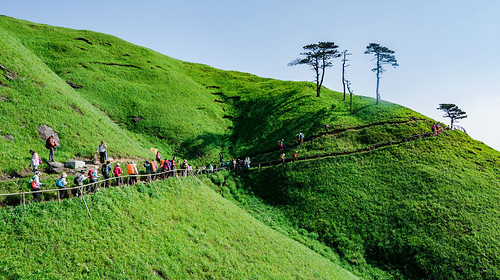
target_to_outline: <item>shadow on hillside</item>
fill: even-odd
[[[239,111],[239,117],[233,120],[234,124],[234,128],[231,140],[239,146],[239,150],[232,152],[240,156],[250,156],[259,152],[275,150],[278,148],[277,142],[281,139],[285,139],[285,146],[293,144],[298,133],[303,132],[308,136],[317,133],[323,129],[324,120],[331,117],[329,113],[331,109],[326,107],[320,108],[316,107],[317,101],[314,96],[304,95],[295,90],[293,90],[287,93],[277,96],[262,97],[248,101],[238,101],[235,106]]]
[[[196,137],[197,138],[187,140],[181,143],[181,151],[184,157],[188,159],[192,159],[215,160],[214,163],[218,161],[217,155],[225,147],[227,142],[228,136],[220,133],[203,132],[203,133]]]

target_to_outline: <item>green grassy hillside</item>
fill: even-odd
[[[409,278],[430,279],[498,279],[500,275],[499,265],[500,239],[500,164],[498,152],[456,131],[432,138],[405,143],[365,153],[296,163],[289,163],[252,172],[246,176],[243,185],[283,212],[287,218],[299,227],[319,234],[319,239],[336,249],[341,255],[354,265],[372,264],[381,268],[397,271]]]
[[[179,61],[108,35],[93,32],[54,27],[26,22],[2,16],[0,20],[0,27],[3,36],[0,63],[18,75],[20,79],[11,81],[2,76],[1,95],[8,99],[2,107],[5,116],[0,125],[3,133],[16,136],[12,144],[1,138],[10,147],[1,158],[9,158],[9,166],[0,166],[0,172],[11,172],[24,167],[28,147],[43,148],[43,141],[37,140],[35,126],[48,123],[61,133],[63,151],[59,158],[66,159],[74,155],[91,156],[100,140],[106,140],[112,153],[122,156],[151,156],[144,148],[158,147],[161,152],[203,162],[216,160],[220,150],[231,157],[242,157],[274,149],[277,140],[284,139],[288,144],[294,141],[296,135],[300,130],[309,136],[319,133],[327,122],[333,129],[356,127],[373,123],[429,119],[406,108],[386,102],[376,107],[371,98],[355,97],[353,115],[347,111],[348,104],[341,101],[341,95],[324,88],[323,98],[319,99],[314,96],[315,89],[311,83],[282,81],[267,79],[244,73],[223,71],[203,65]],[[13,115],[27,124],[10,124]],[[70,123],[74,119],[80,120],[78,125]],[[67,82],[82,87],[74,89]],[[27,151],[20,157],[16,151]],[[80,110],[85,116],[80,115],[75,109]],[[27,111],[33,112],[26,118]]]
[[[129,279],[186,279],[190,278],[223,279],[354,279],[355,277],[330,261],[265,226],[237,207],[225,200],[201,182],[188,178],[179,183],[176,179],[156,184],[158,192],[152,186],[142,185],[131,187],[105,190],[87,198],[92,216],[90,220],[81,199],[64,200],[61,204],[53,202],[29,206],[26,210],[4,208],[0,210],[1,222],[0,277],[7,279],[21,278],[26,279],[94,279],[98,278]]]
[[[53,127],[62,139],[55,160],[93,156],[100,140],[107,141],[111,157],[153,157],[150,148],[159,148],[164,158],[175,155],[196,164],[216,163],[220,151],[228,158],[251,156],[254,163],[276,161],[279,157],[277,141],[284,138],[287,158],[297,151],[300,157],[319,158],[255,170],[218,183],[220,192],[278,230],[277,221],[323,244],[311,245],[303,238],[294,238],[311,247],[329,246],[343,257],[341,262],[365,278],[444,279],[499,279],[500,153],[461,133],[453,131],[424,139],[407,137],[428,132],[435,121],[407,108],[383,100],[378,106],[372,98],[355,96],[353,113],[340,93],[324,88],[320,99],[316,97],[314,84],[306,82],[288,82],[258,77],[252,74],[220,70],[204,65],[180,61],[106,34],[41,25],[0,15],[0,136],[13,135],[13,141],[0,137],[0,175],[14,174],[28,168],[30,148],[45,154],[44,141],[38,137],[37,126],[44,124]],[[65,279],[82,272],[90,278],[127,276],[154,277],[154,273],[171,277],[202,277],[202,271],[216,267],[213,278],[280,278],[283,269],[291,270],[290,278],[333,277],[318,272],[317,268],[289,268],[309,253],[280,251],[261,257],[256,253],[262,244],[239,236],[249,229],[233,215],[221,222],[205,213],[207,231],[212,231],[211,248],[206,254],[198,231],[185,228],[198,226],[199,218],[167,207],[169,203],[183,209],[169,197],[146,195],[149,191],[110,190],[95,195],[93,203],[98,219],[85,220],[79,200],[68,200],[59,205],[51,202],[22,209],[2,209],[6,249],[19,250],[21,244],[30,244],[23,258],[11,254],[1,262],[5,277],[34,277],[42,274]],[[68,255],[72,273],[51,265],[27,271],[22,268],[32,256],[51,260]],[[160,226],[175,229],[181,243],[153,252],[156,245],[166,246],[174,240],[162,234],[151,217],[161,221]],[[194,192],[184,190],[183,203],[200,205],[206,202]],[[0,183],[0,191],[26,189],[22,180]],[[47,249],[53,241],[63,242],[51,252],[38,251],[36,239]],[[25,226],[47,234],[34,238],[23,231]],[[118,231],[109,246],[101,233],[111,234],[109,228]],[[306,143],[297,146],[295,139],[299,132],[305,133]],[[89,247],[80,243],[72,231],[93,245]],[[185,250],[198,250],[194,263]],[[260,235],[270,244],[275,232]],[[205,190],[192,182],[190,187],[205,195]],[[144,248],[138,245],[137,236],[146,237]],[[96,261],[85,256],[92,251],[100,256]],[[130,253],[146,252],[146,261]],[[140,202],[143,208],[133,209],[131,200]],[[53,229],[39,223],[34,217],[47,224],[56,225]],[[229,261],[234,254],[242,265]],[[324,124],[330,124],[330,133],[324,133]],[[131,250],[121,245],[132,240]],[[66,212],[78,218],[74,222],[66,216]],[[72,237],[63,241],[58,232]],[[88,238],[80,224],[90,229]],[[6,198],[7,205],[16,204],[15,200]],[[350,153],[346,156],[330,157],[340,153]],[[128,257],[116,260],[121,253]],[[308,265],[316,261],[308,257]],[[72,246],[80,249],[73,253]]]

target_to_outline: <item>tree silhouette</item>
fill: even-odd
[[[320,42],[316,44],[310,44],[303,47],[304,51],[301,55],[306,56],[303,58],[299,58],[289,63],[288,65],[291,66],[302,64],[309,65],[315,72],[315,78],[316,83],[317,97],[320,97],[320,93],[324,78],[325,72],[325,68],[333,66],[332,60],[340,55],[337,50],[338,46],[333,43],[335,42]]]
[[[394,51],[391,50],[386,47],[383,47],[376,43],[370,43],[366,48],[365,54],[374,54],[374,60],[376,60],[376,67],[371,70],[376,73],[377,80],[376,93],[376,104],[378,104],[380,99],[379,88],[379,82],[381,74],[386,71],[383,67],[384,64],[388,64],[394,67],[400,66],[399,65],[394,55]]]
[[[441,110],[445,112],[444,118],[445,117],[447,117],[451,119],[451,124],[450,126],[452,130],[453,128],[454,119],[455,120],[466,118],[468,117],[464,111],[460,109],[457,105],[453,104],[439,104],[438,110]]]
[[[347,50],[344,50],[341,55],[342,55],[342,73],[343,91],[344,95],[343,100],[344,102],[346,99],[346,86],[345,73],[345,69],[349,66],[351,65],[347,64],[346,63],[350,60],[346,57],[353,54],[348,52]]]
[[[350,112],[353,113],[353,92],[350,87],[351,83],[349,80],[345,80],[346,85],[348,90],[350,94]]]

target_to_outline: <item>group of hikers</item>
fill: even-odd
[[[248,157],[243,160],[239,159],[225,160],[222,153],[219,154],[219,165],[215,164],[204,165],[200,167],[196,165],[194,171],[185,158],[182,163],[175,156],[170,160],[166,159],[162,159],[160,154],[157,150],[155,159],[151,161],[144,161],[143,166],[149,182],[157,179],[166,179],[172,176],[180,176],[207,174],[215,173],[222,169],[238,171],[250,168],[250,158]],[[103,187],[109,187],[112,183],[117,186],[123,184],[121,175],[124,173],[118,161],[113,168],[110,161],[107,158],[107,145],[102,140],[97,149],[101,166],[100,171],[103,178]],[[39,201],[40,193],[40,187],[45,185],[39,181],[41,173],[37,170],[42,161],[34,150],[29,150],[32,156],[30,164],[32,177],[29,183],[33,192],[33,201]],[[87,193],[95,192],[99,178],[97,165],[90,168],[88,171],[82,170],[77,173],[73,181],[76,187],[82,187],[85,180],[88,178]],[[65,189],[69,183],[66,181],[67,173],[62,173],[56,183],[56,186],[60,189],[59,194],[60,199],[69,197],[68,193]],[[129,176],[129,184],[136,184],[139,173],[135,162],[131,161],[126,166],[126,171]],[[46,140],[46,148],[50,150],[49,155],[49,162],[54,162],[54,149],[58,146],[54,138],[54,133]],[[431,127],[432,135],[440,134],[440,125],[437,123]],[[296,139],[299,146],[304,143],[304,132],[299,132]],[[283,138],[278,143],[280,152],[285,149],[285,143]],[[73,189],[73,195],[77,196],[81,196],[81,188]],[[286,163],[286,154],[282,152],[279,156],[282,163]],[[294,151],[292,161],[298,161],[298,151]],[[329,125],[325,124],[324,127],[327,134],[329,133]],[[181,170],[177,170],[178,165]],[[113,178],[115,182],[111,182]]]
[[[250,157],[245,158],[245,160],[235,159],[225,161],[221,152],[219,155],[219,165],[215,164],[204,165],[200,167],[196,165],[194,171],[192,166],[190,166],[185,158],[182,163],[174,155],[172,159],[163,159],[157,150],[155,159],[150,161],[145,160],[143,164],[147,181],[151,182],[157,179],[166,179],[172,176],[182,176],[206,174],[211,174],[223,169],[232,170],[236,171],[250,168]],[[101,176],[99,176],[99,165],[91,166],[88,170],[84,169],[78,171],[73,180],[74,186],[72,190],[72,194],[77,197],[82,195],[84,181],[88,179],[86,193],[92,193],[96,191],[98,181],[103,177],[102,184],[104,188],[110,187],[112,185],[119,186],[123,184],[122,177],[124,173],[118,161],[113,168],[110,161],[107,158],[107,145],[102,140],[96,151],[99,155],[100,169]],[[30,167],[32,174],[29,184],[33,193],[33,200],[30,202],[38,202],[40,199],[40,187],[46,185],[40,182],[40,178],[41,172],[37,169],[42,162],[40,157],[34,150],[30,150],[31,158]],[[56,186],[59,190],[58,194],[60,199],[69,198],[69,194],[66,189],[69,185],[67,179],[68,175],[63,171],[56,182]],[[139,173],[135,161],[130,161],[125,168],[126,174],[128,174],[128,184],[136,184]],[[49,161],[54,161],[54,149],[57,145],[53,139],[54,135],[51,135],[47,141],[46,147],[50,150],[49,157]],[[180,170],[176,169],[180,166]]]

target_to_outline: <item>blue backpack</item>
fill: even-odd
[[[59,178],[56,183],[56,186],[60,188],[63,188],[64,187],[62,178]]]

